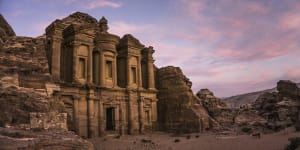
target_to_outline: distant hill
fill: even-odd
[[[268,92],[275,92],[277,91],[276,87],[274,88],[268,89],[254,92],[243,94],[238,95],[224,98],[221,100],[224,100],[229,107],[239,107],[241,105],[254,102],[261,94]],[[297,83],[297,86],[300,87],[300,83]]]

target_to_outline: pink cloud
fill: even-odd
[[[296,12],[287,13],[283,15],[280,19],[280,24],[283,29],[299,29],[300,25],[300,16],[298,15],[300,12],[300,10],[298,13]]]
[[[148,24],[144,25],[134,24],[125,23],[127,22],[117,21],[119,22],[112,22],[110,25],[110,32],[121,36],[125,34],[137,34],[145,31],[149,31],[152,30],[150,31],[156,30],[154,25]]]
[[[108,0],[90,0],[86,2],[85,3],[85,8],[88,9],[95,9],[101,7],[107,7],[118,8],[122,6],[123,4],[120,2],[115,2]]]
[[[295,79],[299,79],[300,77],[300,70],[298,69],[291,69],[293,70],[289,70],[287,73],[287,77],[290,78]],[[300,66],[298,67],[299,69],[300,67]]]

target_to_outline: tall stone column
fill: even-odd
[[[61,63],[60,65],[61,57],[60,59],[61,55],[61,42],[62,38],[57,36],[54,36],[52,39],[53,44],[52,45],[51,50],[52,48],[51,64],[51,74],[54,79],[55,80],[59,80],[60,78],[60,67]]]
[[[72,71],[73,69],[73,76],[72,74],[73,80],[73,81],[78,82],[77,71],[78,65],[77,50],[79,46],[79,45],[74,43],[73,48],[74,46],[73,51],[73,66]]]
[[[152,127],[154,130],[158,129],[157,116],[157,100],[154,100],[150,103],[153,103],[151,105],[152,109],[151,111],[152,115],[151,113],[151,119]]]
[[[94,92],[92,89],[89,93],[88,104],[88,136],[90,137],[94,137],[97,132],[95,131],[96,127],[96,126],[94,118],[95,117],[94,110]]]
[[[116,61],[117,61],[116,57],[118,55],[114,55],[116,56],[114,58],[115,58],[113,62],[113,69],[112,67],[113,71],[112,74],[113,72],[113,87],[117,87],[117,66]]]
[[[99,115],[98,113],[99,119],[98,118],[99,121],[98,126],[99,126],[98,130],[99,128],[99,135],[102,136],[104,135],[104,123],[106,123],[102,120],[104,120],[104,116],[102,115],[104,115],[103,100],[101,96],[100,95],[99,104]]]
[[[101,73],[100,80],[100,86],[103,87],[104,87],[105,83],[105,62],[106,64],[103,51],[101,51],[100,54],[100,75]]]
[[[120,104],[120,115],[119,113],[120,117],[120,128],[119,126],[120,130],[120,133],[119,131],[120,135],[123,135],[124,133],[124,127],[126,123],[125,120],[125,115],[124,111],[127,111],[122,108],[126,108],[126,105],[125,107],[122,101]]]
[[[76,133],[80,132],[79,131],[79,128],[78,130],[79,126],[79,118],[78,113],[79,101],[78,103],[79,99],[78,96],[74,96],[73,99],[73,114],[74,124],[76,125],[74,125]]]
[[[155,89],[155,84],[154,73],[154,69],[153,62],[155,61],[151,60],[148,60],[147,66],[148,70],[148,88],[151,89]]]
[[[130,87],[131,86],[131,82],[130,69],[130,56],[127,56],[127,60],[125,61],[127,61],[126,65],[127,73],[126,71],[127,75],[127,87]]]
[[[92,83],[93,81],[93,60],[92,62],[93,56],[93,48],[90,44],[89,49],[88,59],[87,62],[88,60],[88,65],[87,70],[88,68],[87,73],[87,79],[88,83]]]
[[[133,108],[131,91],[128,91],[128,111],[129,109],[128,114],[128,132],[129,134],[133,134],[133,128],[134,124],[133,115],[133,111],[132,113],[133,109],[132,111]]]
[[[91,99],[89,99],[88,102],[88,133],[89,137],[93,137],[93,124],[92,126],[93,122],[93,117],[94,119],[93,114],[93,109],[94,101]]]
[[[138,57],[138,65],[137,63],[138,67],[138,71],[137,69],[138,73],[138,87],[141,88],[143,87],[142,82],[142,76],[141,63],[141,59],[142,58]]]
[[[142,133],[143,133],[144,129],[144,123],[143,122],[144,120],[143,113],[144,115],[143,111],[144,113],[143,106],[143,101],[141,97],[140,97],[138,102],[139,104],[139,132]]]

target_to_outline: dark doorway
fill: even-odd
[[[113,107],[109,108],[107,108],[106,111],[106,130],[115,130],[115,112]]]

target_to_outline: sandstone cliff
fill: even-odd
[[[156,86],[159,91],[158,96],[158,117],[160,125],[161,130],[166,131],[179,133],[198,132],[205,130],[210,128],[210,117],[202,105],[199,99],[192,93],[191,86],[192,84],[186,76],[184,76],[180,68],[168,66],[158,69],[156,73],[157,78],[157,86]]]
[[[234,117],[236,112],[228,107],[227,106],[225,102],[224,102],[220,99],[214,96],[213,92],[207,89],[202,89],[196,93],[197,96],[200,100],[202,104],[207,111],[210,116],[217,122],[219,126],[218,128],[228,128],[233,125],[234,121]]]
[[[15,34],[9,25],[0,14],[0,86],[0,111],[0,149],[72,149],[93,149],[93,145],[70,132],[62,129],[58,130],[51,129],[45,130],[38,128],[38,132],[31,129],[33,126],[30,113],[41,112],[47,114],[65,112],[65,105],[50,96],[54,90],[52,81],[49,74],[48,65],[46,57],[45,44],[45,37],[43,36],[35,38],[15,36]]]
[[[0,48],[1,48],[3,44],[9,37],[16,36],[16,35],[12,28],[1,14],[0,15]]]
[[[282,80],[277,83],[277,88],[278,92],[266,93],[265,93],[258,98],[253,105],[253,109],[257,111],[259,115],[263,117],[267,120],[266,127],[268,129],[277,131],[291,126],[298,126],[300,120],[299,116],[300,112],[300,92],[299,94],[300,89],[297,87],[296,83],[291,82],[291,81]]]

